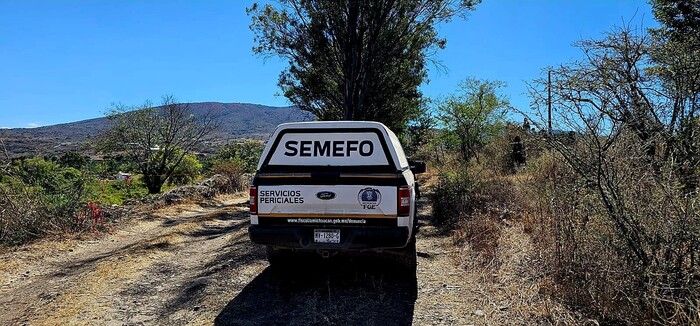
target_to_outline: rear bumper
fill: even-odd
[[[361,228],[357,227],[316,226],[281,226],[251,225],[249,228],[249,234],[250,238],[253,243],[292,249],[351,250],[394,248],[404,248],[409,241],[409,232],[408,227],[375,228],[365,227]],[[324,243],[314,243],[314,229],[340,229],[340,243],[336,244]]]

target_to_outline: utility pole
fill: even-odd
[[[552,136],[552,117],[551,98],[551,70],[548,70],[548,134]]]

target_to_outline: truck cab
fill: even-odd
[[[417,184],[413,174],[425,171],[425,166],[420,164],[412,170],[396,135],[383,124],[376,122],[351,121],[287,123],[279,125],[269,139],[260,159],[250,187],[250,220],[249,235],[252,242],[267,246],[269,259],[272,264],[295,251],[315,251],[325,257],[341,251],[381,251],[388,249],[402,250],[415,265],[415,237]]]

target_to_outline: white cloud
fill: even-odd
[[[38,123],[28,123],[27,126],[29,128],[34,128],[39,127],[42,125]]]
[[[9,127],[0,127],[0,129],[12,129]]]

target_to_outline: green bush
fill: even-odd
[[[218,153],[208,164],[207,168],[211,171],[216,164],[226,161],[231,162],[236,162],[235,164],[242,168],[243,173],[251,173],[255,171],[260,157],[265,146],[262,142],[254,141],[243,141],[245,142],[231,143],[221,148]]]
[[[431,196],[432,201],[433,217],[436,224],[440,226],[453,225],[470,214],[473,210],[472,200],[475,182],[471,179],[466,171],[459,170],[457,171],[444,171],[439,173],[439,181],[435,188]]]
[[[79,153],[74,151],[69,151],[56,158],[56,162],[63,167],[71,167],[80,170],[88,166],[90,162],[90,158]]]
[[[128,184],[125,180],[95,180],[88,185],[90,187],[88,200],[97,202],[103,205],[110,205],[114,204],[119,205],[123,204],[125,200],[142,198],[148,196],[148,190],[138,176]]]
[[[120,172],[129,171],[134,171],[138,168],[132,164],[126,157],[119,155],[115,156],[104,156],[102,160],[92,160],[87,163],[83,170],[91,171],[90,173],[104,179],[112,177],[116,175]]]
[[[181,162],[175,168],[172,176],[168,179],[168,184],[173,185],[177,185],[179,186],[188,184],[192,182],[200,176],[202,169],[202,165],[199,161],[195,156],[191,154],[186,154],[183,158]]]
[[[14,245],[24,243],[48,234],[75,231],[80,227],[76,222],[75,213],[85,202],[88,195],[90,178],[74,168],[63,168],[54,162],[47,161],[41,158],[28,158],[13,161],[12,165],[0,171],[0,243],[7,245]]]

